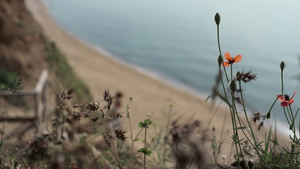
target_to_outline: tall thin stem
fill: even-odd
[[[219,25],[217,25],[217,36],[218,44],[219,54],[222,55],[220,42],[219,33]]]
[[[146,130],[147,132],[147,127],[145,127],[145,147],[144,145],[145,149],[147,145],[146,146],[147,139],[146,141],[147,135]],[[146,169],[146,153],[144,153],[144,169]]]
[[[244,110],[244,114],[246,118],[247,123],[250,129],[252,137],[254,141],[255,146],[254,144],[253,146],[253,144],[244,131],[245,130],[242,130],[244,135],[252,146],[255,147],[255,150],[260,158],[267,167],[269,168],[269,167],[263,158],[260,154],[260,153],[257,148],[257,138],[255,136],[254,132],[252,128],[252,126],[249,120],[246,112],[246,108],[245,107],[243,94],[241,85],[241,81],[239,81],[239,88],[241,92],[240,93],[243,105],[242,103],[242,105]],[[241,124],[240,120],[239,118],[240,126]]]
[[[6,119],[3,124],[2,131],[0,134],[1,134],[0,147],[0,151],[2,151],[3,141],[3,139],[5,127]]]
[[[171,103],[169,106],[169,109],[167,119],[168,119],[167,121],[166,130],[165,128],[165,133],[164,137],[168,137],[167,136],[169,132],[168,129],[169,129],[171,114],[173,106]],[[162,155],[163,159],[163,164],[165,164],[166,160],[165,155],[166,157],[166,139],[164,139],[163,144],[163,157]]]
[[[282,91],[282,95],[284,90],[283,81],[283,69],[281,69],[281,81]]]

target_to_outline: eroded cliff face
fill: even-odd
[[[26,8],[24,0],[0,0],[0,68],[4,67],[10,71],[17,73],[20,76],[24,77],[24,88],[33,88],[37,82],[40,74],[43,69],[47,68],[46,55],[45,48],[48,43],[40,27],[33,18],[30,13]]]

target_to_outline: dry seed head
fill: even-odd
[[[242,74],[239,70],[236,74],[236,80],[239,81],[240,81],[242,77]]]
[[[75,89],[69,89],[67,92],[68,95],[71,95],[74,90]]]
[[[126,131],[120,128],[116,128],[118,129],[115,129],[115,133],[117,138],[123,141],[125,141],[127,137],[125,135]]]

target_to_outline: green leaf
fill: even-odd
[[[152,155],[152,151],[149,149],[144,147],[144,148],[139,149],[137,152],[140,152],[148,156],[151,156]]]
[[[138,126],[141,128],[149,128],[149,127],[153,122],[149,119],[145,119],[144,122],[140,122]]]

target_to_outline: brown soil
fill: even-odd
[[[24,0],[1,0],[0,3],[0,68],[4,67],[9,70],[12,71],[25,78],[24,83],[24,88],[33,88],[37,82],[40,75],[41,71],[47,67],[45,52],[45,46],[47,42],[41,28],[37,22],[32,18],[31,13],[29,13],[25,6]]]

